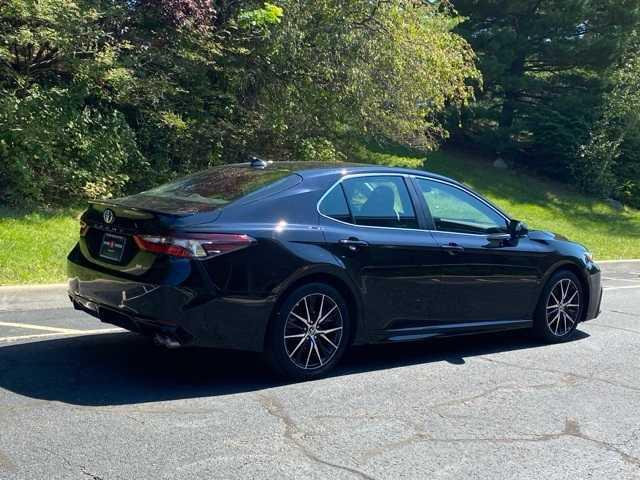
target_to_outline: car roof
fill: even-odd
[[[371,164],[334,161],[336,162],[324,161],[297,161],[264,161],[258,166],[250,162],[235,163],[223,165],[226,167],[238,168],[257,168],[266,170],[279,168],[284,169],[297,174],[304,178],[311,178],[360,174],[376,173],[385,174],[404,174],[422,176],[442,180],[462,186],[465,186],[462,183],[448,177],[424,170],[399,167],[393,167]]]
[[[370,164],[339,162],[274,162],[276,164],[286,166],[304,178],[310,178],[326,176],[339,176],[359,174],[400,174],[421,176],[446,181],[460,186],[464,186],[462,183],[448,177],[424,170],[399,167],[393,167]]]
[[[424,170],[399,167],[393,167],[371,164],[338,161],[334,162],[306,161],[266,161],[262,160],[259,167],[251,162],[228,164],[221,167],[246,168],[257,168],[266,170],[280,168],[299,175],[304,179],[314,179],[325,180],[328,182],[335,181],[336,177],[341,177],[346,175],[367,174],[392,174],[415,175],[444,181],[456,185],[465,189],[470,189],[470,187],[460,182],[448,177]]]

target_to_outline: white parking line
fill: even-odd
[[[21,323],[5,322],[0,322],[0,326],[13,327],[29,329],[34,330],[42,330],[51,332],[55,332],[67,334],[74,334],[83,332],[83,330],[54,327],[38,325]]]
[[[604,287],[604,291],[624,290],[629,289],[640,289],[640,285],[626,285],[628,286],[608,287]]]
[[[39,334],[4,337],[0,337],[0,343],[7,342],[17,341],[51,337],[58,336],[74,336],[93,335],[100,334],[124,332],[125,330],[118,328],[110,328],[108,329],[84,330],[76,330],[71,333],[59,332]]]
[[[619,278],[603,276],[602,279],[613,281],[632,282],[638,282],[638,279],[636,278],[632,279],[626,278]]]

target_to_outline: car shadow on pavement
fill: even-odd
[[[154,346],[147,340],[134,334],[118,333],[67,338],[4,346],[0,347],[0,388],[31,398],[90,406],[123,405],[222,395],[260,390],[285,384],[272,375],[260,354],[244,352],[201,349],[165,350]],[[407,344],[379,345],[353,348],[332,373],[334,377],[443,361],[451,364],[463,366],[466,358],[500,352],[543,347],[525,332],[507,332],[496,334],[459,337]],[[588,334],[578,331],[574,341],[586,338]]]

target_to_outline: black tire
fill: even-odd
[[[329,285],[318,283],[311,283],[300,287],[288,294],[271,320],[265,342],[265,354],[272,369],[281,377],[296,380],[306,380],[321,377],[331,370],[341,359],[350,342],[351,322],[348,309],[343,298],[337,290]],[[306,324],[302,319],[307,319]]]
[[[583,316],[585,296],[584,290],[580,281],[574,273],[566,270],[562,270],[555,273],[548,281],[544,288],[536,310],[533,329],[537,337],[548,343],[558,343],[567,341],[574,337],[577,326]]]

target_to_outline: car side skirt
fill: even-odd
[[[402,342],[420,340],[434,337],[445,336],[466,335],[476,333],[485,333],[518,329],[532,328],[534,322],[528,318],[524,320],[476,321],[478,322],[452,323],[413,328],[390,329],[379,332],[376,336],[376,342]]]

